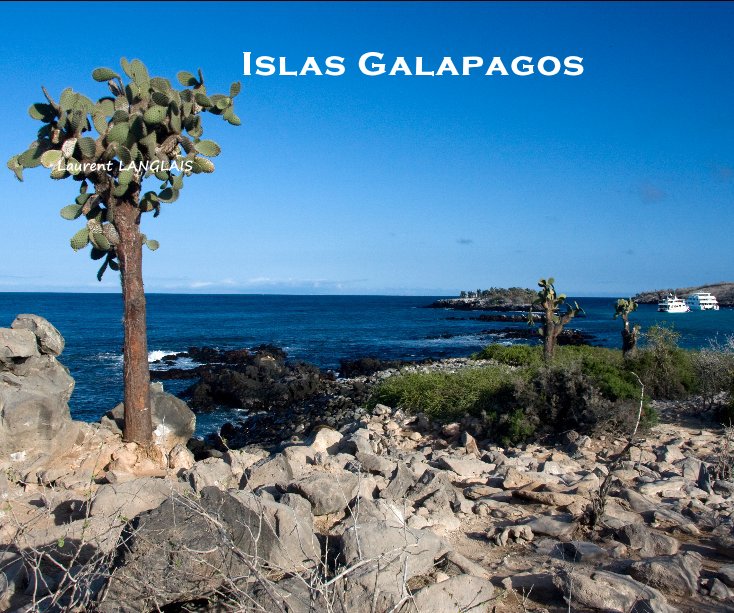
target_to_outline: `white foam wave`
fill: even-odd
[[[157,361],[168,355],[172,355],[178,352],[171,350],[156,350],[148,352],[148,361],[149,363]]]
[[[178,352],[165,350],[155,350],[148,353],[148,362],[151,366],[151,370],[166,370],[172,367],[182,369],[193,369],[202,364],[188,357],[178,357],[171,363],[167,363],[159,362],[166,356],[173,355]],[[97,361],[114,364],[116,366],[122,366],[123,362],[123,355],[110,352],[103,352],[94,356]]]
[[[121,365],[123,361],[123,355],[109,352],[104,352],[96,355],[95,359],[102,362],[111,362],[116,363]]]
[[[399,340],[391,344],[399,346],[410,347],[433,348],[441,347],[464,346],[470,346],[486,344],[488,340],[496,335],[487,334],[469,334],[453,336],[446,338],[440,337],[436,338]]]

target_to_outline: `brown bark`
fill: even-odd
[[[120,241],[116,249],[120,265],[124,314],[123,377],[124,381],[124,420],[123,441],[148,445],[152,440],[152,421],[149,398],[149,373],[146,326],[146,302],[142,274],[142,253],[143,239],[139,229],[140,211],[132,202],[119,202],[115,208],[114,224],[120,236]]]
[[[554,328],[554,324],[551,323],[547,328],[546,333],[544,337],[544,358],[546,362],[550,362],[552,360],[554,353],[557,336],[557,334]]]

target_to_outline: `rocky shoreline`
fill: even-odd
[[[225,423],[219,433],[205,437],[207,446],[222,451],[228,446],[240,448],[254,444],[274,447],[294,436],[306,434],[323,425],[339,428],[360,418],[371,391],[381,380],[399,373],[443,371],[484,365],[486,361],[467,358],[453,358],[413,362],[367,358],[342,361],[338,371],[324,371],[311,364],[289,360],[282,349],[267,344],[250,350],[234,350],[222,351],[211,348],[191,348],[187,351],[162,357],[161,362],[169,365],[168,370],[151,370],[151,378],[156,381],[191,380],[191,384],[181,395],[196,414],[228,409],[242,410],[243,418]],[[523,327],[484,331],[491,338],[519,339],[536,339],[536,331]],[[578,345],[593,344],[595,337],[569,328],[562,332],[558,340],[559,345]],[[179,358],[188,358],[200,364],[194,368],[184,369],[173,367]]]
[[[121,440],[114,410],[99,424],[72,422],[63,403],[52,406],[55,420],[47,420],[48,403],[32,405],[29,398],[44,368],[65,370],[57,360],[64,342],[49,323],[37,318],[0,331],[0,399],[5,423],[16,428],[3,430],[0,481],[0,609],[12,611],[63,611],[233,610],[373,612],[524,611],[734,611],[734,434],[703,420],[697,401],[655,404],[664,421],[629,444],[625,437],[592,438],[569,432],[552,444],[500,448],[474,428],[470,417],[446,425],[381,404],[368,411],[363,401],[371,384],[398,371],[394,367],[341,380],[324,377],[324,398],[338,406],[340,395],[352,403],[318,418],[292,415],[293,434],[272,444],[200,449],[197,461],[190,441],[195,417],[184,403],[153,385],[156,447],[145,450]],[[474,361],[455,359],[407,366],[403,370],[454,370],[471,367]],[[229,356],[233,363],[261,361],[252,374],[277,366],[272,347],[255,356]],[[302,371],[284,366],[281,375],[300,389]],[[22,406],[25,423],[7,421],[14,410]]]
[[[435,301],[424,308],[448,309],[469,311],[478,310],[501,312],[529,312],[531,305],[530,303],[497,303],[496,300],[489,298],[443,298]]]

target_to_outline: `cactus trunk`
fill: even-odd
[[[553,357],[558,336],[561,330],[562,326],[557,325],[553,320],[553,309],[546,309],[546,320],[543,338],[544,348],[544,358],[546,362],[550,362]]]
[[[117,249],[120,265],[124,314],[123,378],[124,382],[124,420],[123,441],[149,445],[152,441],[152,421],[149,398],[149,373],[146,328],[146,302],[142,274],[142,255],[143,237],[139,229],[140,212],[133,202],[120,201],[115,211],[115,223],[120,239]]]
[[[631,328],[629,322],[627,315],[623,316],[624,326],[622,332],[622,341],[623,355],[627,357],[631,356],[634,352],[636,348],[637,336],[639,328],[635,327]]]

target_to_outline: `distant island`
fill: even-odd
[[[456,298],[440,299],[429,305],[428,308],[448,308],[460,310],[483,310],[506,311],[528,311],[533,301],[537,296],[537,292],[531,289],[515,287],[509,288],[492,288],[484,290],[480,289],[469,291],[461,291],[460,296]]]
[[[689,295],[699,291],[708,292],[715,296],[720,306],[725,307],[734,307],[734,283],[730,282],[723,282],[712,284],[692,287],[664,289],[638,293],[632,299],[641,304],[651,304],[656,303],[671,293],[681,298],[685,298]]]

